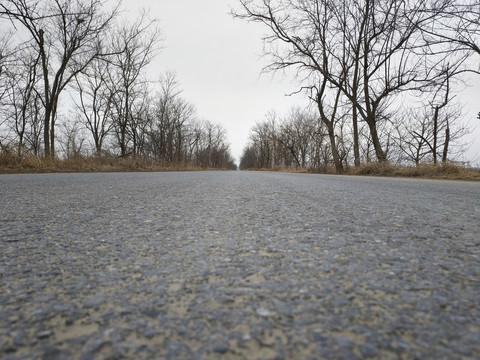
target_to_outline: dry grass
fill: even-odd
[[[279,172],[298,173],[307,173],[310,171],[306,168],[300,167],[277,166],[273,168],[250,168],[245,170],[252,171],[268,171]]]
[[[434,165],[421,165],[417,167],[398,166],[394,166],[389,163],[382,163],[372,162],[361,166],[358,168],[353,168],[349,169],[348,174],[355,175],[376,176],[399,177],[411,177],[435,179],[464,180],[480,181],[480,171],[461,167],[449,163]]]
[[[57,159],[53,160],[40,158],[29,154],[22,157],[16,156],[4,151],[0,155],[0,173],[33,173],[56,172],[105,172],[180,171],[213,170],[193,166],[189,164],[176,165],[164,164],[158,164],[146,159],[138,158],[122,158],[110,156],[94,157],[79,157],[63,160]],[[439,179],[461,180],[480,181],[480,170],[464,168],[449,163],[436,165],[421,165],[417,167],[400,167],[385,163],[371,162],[356,168],[352,167],[345,171],[347,175],[397,177],[409,177]],[[273,169],[248,169],[259,171],[273,171],[297,173],[305,173],[309,172],[331,174],[335,173],[335,169],[331,166],[319,172],[297,167],[277,167]]]
[[[395,166],[387,162],[386,163],[370,162],[357,168],[351,167],[345,171],[345,175],[369,176],[392,177],[410,177],[430,179],[462,180],[475,181],[480,181],[480,170],[470,169],[454,165],[449,163],[445,164],[431,165],[421,165],[417,167],[401,166]],[[335,169],[332,165],[321,170],[315,169],[296,168],[288,167],[279,167],[272,169],[247,169],[254,171],[274,171],[294,173],[308,173],[335,174]]]
[[[184,171],[207,170],[214,170],[197,167],[189,164],[182,164],[176,165],[155,163],[146,159],[137,158],[99,157],[78,157],[64,160],[58,159],[44,159],[31,155],[26,155],[21,158],[7,153],[0,153],[0,173],[37,173],[60,172],[140,172],[167,171]]]

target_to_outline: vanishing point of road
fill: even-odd
[[[254,172],[180,172],[172,173],[125,173],[0,175],[0,358],[5,359],[323,359],[478,359],[480,355],[480,183]]]

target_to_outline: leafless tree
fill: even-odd
[[[269,112],[263,121],[258,123],[250,130],[249,143],[245,149],[241,161],[241,168],[275,168],[280,166],[318,169],[331,162],[332,154],[326,134],[325,124],[309,109],[294,107],[282,118],[274,112]]]
[[[248,145],[243,149],[242,156],[241,156],[239,168],[242,170],[258,168],[258,155],[256,149],[252,146],[254,145]]]
[[[76,107],[82,116],[82,120],[92,137],[95,149],[96,155],[100,157],[102,150],[104,141],[110,133],[113,127],[112,116],[112,100],[113,94],[108,86],[109,71],[111,67],[110,63],[102,59],[97,59],[81,74],[76,75],[76,81],[75,88],[78,94],[78,99],[76,102]]]
[[[439,57],[438,51],[424,50],[432,45],[421,30],[444,11],[438,4],[417,0],[402,1],[394,0],[381,1],[367,0],[356,1],[350,0],[339,2],[331,0],[240,0],[241,10],[233,15],[243,19],[263,24],[271,31],[264,39],[267,45],[266,52],[271,57],[271,64],[265,69],[274,71],[294,67],[299,78],[304,79],[304,88],[314,92],[314,98],[321,113],[327,106],[336,111],[340,103],[350,102],[352,121],[355,164],[359,165],[359,119],[367,124],[376,156],[379,161],[386,161],[388,152],[380,140],[379,125],[399,95],[406,92],[432,89],[445,67],[445,56]],[[332,122],[334,118],[328,115],[322,117],[328,126],[330,141],[335,141],[337,134]],[[460,71],[459,65],[467,59],[464,55],[453,56],[448,61]],[[341,171],[339,156],[333,153],[337,171]],[[335,152],[337,145],[333,142],[331,148]]]
[[[307,111],[297,107],[291,109],[287,116],[283,121],[280,127],[280,136],[278,136],[279,142],[282,145],[288,150],[299,167],[304,168],[310,167],[312,157],[313,159],[312,150],[313,140],[318,131],[318,117]]]
[[[231,166],[232,159],[230,154],[229,147],[226,137],[226,130],[219,124],[208,121],[202,121],[202,127],[203,129],[197,152],[195,158],[195,163],[199,166],[209,168],[227,168]]]
[[[31,116],[29,120],[29,131],[25,132],[25,142],[28,146],[29,151],[34,155],[38,157],[43,155],[42,141],[43,137],[44,113],[45,110],[42,103],[42,99],[40,95],[36,94],[32,100],[30,105],[32,108],[31,112]]]
[[[436,48],[436,51],[444,53],[447,51],[452,52],[473,52],[480,56],[480,3],[476,0],[444,0],[435,4],[429,11],[430,16],[430,21],[424,23],[421,27],[424,35],[430,44]],[[480,68],[472,69],[471,70],[480,71]]]
[[[153,101],[152,118],[150,133],[150,147],[155,159],[160,162],[165,163],[177,163],[186,162],[187,154],[191,152],[191,147],[197,144],[200,136],[200,132],[196,133],[192,124],[196,116],[196,112],[195,107],[181,96],[182,91],[180,89],[174,73],[167,73],[162,76],[160,80],[160,90]],[[192,136],[193,140],[188,137]]]
[[[77,159],[82,158],[83,146],[85,142],[85,138],[81,124],[81,121],[74,121],[72,122],[68,122],[61,124],[61,136],[60,143],[63,148],[63,153],[66,159]]]
[[[57,116],[57,110],[61,94],[68,84],[95,59],[102,55],[100,42],[118,11],[119,4],[109,12],[103,11],[103,2],[99,0],[75,0],[71,1],[49,0],[10,0],[0,3],[0,16],[10,20],[14,26],[22,26],[29,34],[31,38],[26,42],[34,48],[40,59],[40,72],[43,84],[42,97],[44,109],[44,141],[45,157],[55,156],[55,124]]]
[[[157,46],[161,35],[157,20],[149,18],[147,12],[142,12],[137,20],[132,23],[128,22],[122,23],[113,36],[111,48],[114,54],[109,60],[112,65],[109,82],[113,96],[115,130],[122,158],[131,153],[135,155],[136,145],[129,149],[129,142],[136,140],[133,136],[135,130],[130,127],[135,126],[134,103],[143,101],[143,92],[146,80],[144,76],[144,72],[158,50]]]
[[[11,39],[13,35],[13,31],[6,31],[0,31],[0,107],[2,104],[2,100],[5,96],[9,90],[8,79],[12,77],[12,73],[11,68],[15,63],[17,50],[12,48],[11,43]]]
[[[39,60],[38,56],[26,53],[19,59],[19,63],[17,67],[17,71],[10,76],[10,89],[9,93],[10,105],[10,117],[12,120],[12,125],[17,135],[17,151],[18,157],[22,155],[28,124],[31,120],[37,116],[36,112],[35,101],[38,94],[36,88],[39,79],[37,73]]]
[[[267,120],[263,122],[258,122],[251,130],[250,134],[250,138],[252,145],[256,148],[258,156],[258,168],[272,168],[273,153],[274,147],[272,136],[271,125]]]
[[[429,110],[425,108],[415,110],[411,109],[405,115],[401,117],[396,125],[396,131],[395,142],[400,151],[399,158],[399,162],[402,163],[404,158],[405,158],[407,162],[414,162],[417,167],[426,157],[430,153],[430,149],[428,148],[430,127],[430,117]]]
[[[395,142],[401,153],[399,161],[403,162],[403,158],[414,163],[417,167],[422,163],[426,162],[437,163],[440,156],[442,163],[446,163],[449,158],[454,158],[465,151],[465,144],[460,141],[469,131],[468,125],[463,123],[461,107],[457,104],[453,103],[449,103],[440,107],[439,104],[428,107],[422,106],[418,108],[411,109],[397,122],[396,131]]]

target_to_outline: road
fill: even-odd
[[[167,173],[0,175],[0,359],[99,359],[103,358],[208,359],[478,359],[480,348],[480,183],[254,172],[181,172]]]

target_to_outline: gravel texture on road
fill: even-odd
[[[257,172],[183,172],[172,173],[50,174],[0,176],[0,359],[148,359],[479,359],[480,349],[480,183],[464,182],[330,176]]]

